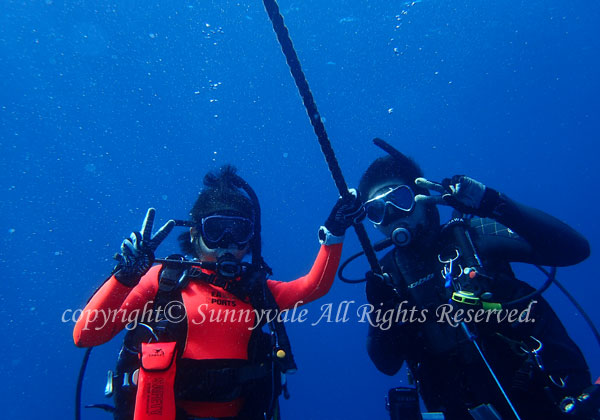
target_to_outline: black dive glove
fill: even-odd
[[[424,178],[418,178],[414,181],[417,186],[441,193],[439,196],[433,196],[417,195],[414,200],[438,204],[449,205],[461,212],[467,214],[473,214],[482,217],[490,217],[500,202],[500,194],[495,190],[469,177],[462,175],[456,175],[451,178],[445,178],[441,184],[430,181]]]
[[[115,278],[124,285],[130,287],[135,287],[141,278],[150,268],[154,261],[154,252],[160,244],[168,235],[175,226],[175,222],[171,219],[152,236],[152,230],[155,214],[155,208],[148,209],[141,231],[142,232],[132,232],[129,238],[126,238],[121,245],[121,253],[114,256],[118,263],[115,268]]]
[[[343,236],[348,228],[355,223],[359,223],[365,218],[365,211],[357,192],[355,189],[349,189],[350,194],[345,197],[340,197],[334,206],[329,216],[323,226],[333,235],[339,237]]]
[[[370,271],[365,274],[366,284],[366,293],[367,301],[377,309],[381,308],[385,310],[387,309],[394,308],[400,301],[400,297],[398,292],[390,283],[389,275],[385,274],[381,275],[376,274]]]

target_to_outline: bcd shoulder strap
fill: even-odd
[[[153,309],[155,315],[152,327],[160,341],[173,341],[177,343],[178,353],[178,357],[183,354],[187,333],[187,326],[185,309],[182,298],[181,291],[188,282],[187,271],[186,267],[181,264],[175,263],[163,265],[159,275],[159,284],[158,291],[155,297]],[[165,316],[165,310],[169,309],[169,317]],[[178,322],[170,321],[170,319],[182,320]],[[173,259],[178,256],[170,256],[169,259]],[[172,311],[178,311],[176,314]]]
[[[274,317],[273,321],[268,324],[275,339],[273,352],[275,356],[275,361],[280,369],[284,373],[292,373],[296,372],[297,368],[292,352],[290,342],[283,322],[278,317]],[[264,270],[256,270],[250,274],[246,281],[248,281],[251,293],[249,295],[250,301],[253,307],[258,310],[271,311],[271,313],[278,313],[280,309],[267,283],[267,272]]]

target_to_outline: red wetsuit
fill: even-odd
[[[254,323],[254,315],[252,306],[219,287],[205,282],[190,282],[182,291],[182,298],[186,309],[187,319],[187,334],[183,358],[196,360],[227,359],[248,360],[247,350]],[[73,335],[75,344],[80,347],[95,346],[107,342],[122,330],[132,320],[129,315],[152,309],[152,303],[158,291],[160,265],[153,266],[134,288],[127,287],[118,282],[113,276],[97,291],[87,305],[75,326]],[[333,245],[322,245],[316,260],[308,274],[291,282],[268,280],[267,284],[281,310],[292,308],[297,304],[306,304],[323,296],[328,292],[334,280],[341,255],[342,243]],[[243,400],[239,399],[229,402],[200,402],[178,401],[188,414],[197,417],[232,417],[237,415],[243,404]],[[227,309],[237,311],[246,309],[252,316],[225,316]],[[213,318],[211,322],[211,313],[221,314],[220,319]]]

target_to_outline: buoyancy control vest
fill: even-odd
[[[143,350],[147,342],[173,343],[173,362],[150,372],[155,376],[161,376],[173,385],[173,400],[224,402],[244,397],[245,401],[242,413],[246,419],[270,419],[277,410],[277,398],[282,392],[288,397],[284,376],[285,371],[293,372],[296,368],[283,323],[274,320],[269,324],[270,333],[264,332],[261,325],[253,329],[248,345],[248,360],[200,360],[182,359],[187,335],[187,321],[170,322],[169,319],[179,319],[186,314],[172,314],[167,320],[164,316],[149,323],[140,323],[126,334],[114,374],[110,371],[106,394],[114,394],[115,408],[113,413],[115,420],[127,420],[138,419],[163,418],[137,415],[140,406],[147,406],[145,413],[152,413],[150,399],[138,390],[141,375],[148,373],[144,361],[151,359]],[[190,281],[205,281],[226,289],[240,299],[247,301],[257,310],[279,309],[266,283],[266,274],[257,272],[246,271],[244,281],[229,282],[213,274],[208,274],[196,267],[174,263],[162,266],[159,279],[159,289],[153,305],[155,309],[164,308],[166,304],[185,312],[181,291]],[[172,302],[179,302],[181,306],[177,305]],[[173,407],[169,402],[166,407]]]
[[[411,256],[410,251],[394,249],[384,256],[381,261],[383,271],[389,274],[396,289],[400,291],[399,299],[423,314],[425,321],[418,326],[421,344],[426,351],[435,354],[447,354],[457,351],[463,351],[464,344],[469,341],[462,330],[445,322],[439,322],[451,304],[459,303],[467,307],[493,307],[494,289],[496,278],[504,279],[512,273],[508,272],[489,274],[483,266],[468,232],[468,222],[461,219],[453,219],[442,227],[436,243],[436,251],[424,257],[422,254]]]
[[[454,219],[443,227],[439,235],[435,253],[424,258],[413,258],[395,249],[384,256],[381,262],[384,272],[389,274],[400,294],[400,299],[421,310],[429,310],[427,321],[418,325],[415,340],[410,340],[409,347],[418,351],[411,355],[412,349],[407,350],[408,364],[413,375],[428,391],[423,389],[429,402],[439,410],[446,400],[439,397],[440,390],[430,381],[424,381],[423,377],[432,376],[432,363],[443,355],[444,364],[451,359],[464,370],[481,362],[470,339],[461,328],[452,327],[448,322],[437,322],[441,318],[434,312],[444,305],[459,305],[463,309],[471,307],[475,309],[525,309],[532,299],[515,299],[515,296],[532,296],[533,288],[517,280],[508,263],[501,261],[487,261],[485,255],[479,255],[470,230],[470,220]],[[475,333],[474,337],[485,339],[481,342],[494,366],[505,366],[499,372],[512,390],[530,396],[535,388],[541,405],[550,403],[548,413],[558,415],[560,406],[570,393],[578,392],[586,386],[588,373],[584,362],[580,367],[577,361],[583,361],[583,356],[564,331],[559,343],[556,336],[546,337],[542,328],[533,334],[527,325],[540,325],[503,322],[485,322],[481,329],[477,323],[469,324],[469,330]],[[565,330],[547,303],[537,294],[535,299],[540,301],[538,305],[553,331]],[[571,354],[570,366],[560,370],[564,359],[555,355],[557,350]],[[502,401],[497,401],[497,407],[504,408]],[[427,368],[421,361],[428,358]],[[477,385],[471,385],[471,390],[477,391]],[[462,388],[456,384],[449,390]]]

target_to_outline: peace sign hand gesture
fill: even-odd
[[[132,232],[129,238],[126,238],[121,245],[121,253],[115,254],[114,258],[119,262],[114,270],[116,279],[121,283],[129,287],[135,287],[141,278],[150,268],[154,261],[154,252],[175,226],[174,220],[170,220],[164,225],[152,236],[152,231],[155,215],[155,208],[149,208],[142,226],[141,232]]]
[[[482,217],[490,217],[500,201],[500,194],[491,188],[487,187],[480,182],[464,175],[456,175],[451,178],[446,178],[440,183],[433,182],[423,178],[418,178],[414,181],[416,185],[441,194],[429,196],[423,195],[417,195],[414,200],[434,204],[449,205],[461,212],[467,214],[473,214]]]

